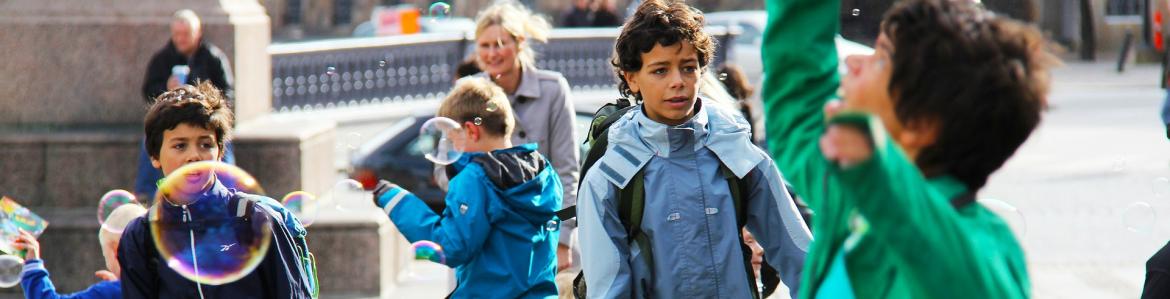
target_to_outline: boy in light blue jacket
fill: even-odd
[[[583,270],[589,298],[759,298],[759,290],[751,270],[750,253],[740,239],[740,227],[745,225],[763,247],[768,264],[776,269],[794,297],[797,291],[810,235],[784,185],[780,174],[770,157],[751,142],[749,125],[737,110],[717,101],[700,100],[697,95],[700,79],[714,55],[714,40],[703,31],[703,15],[684,3],[645,0],[625,25],[616,43],[614,64],[621,82],[619,88],[623,95],[642,102],[609,126],[607,152],[585,173],[578,196],[578,226]],[[629,189],[643,189],[642,215],[625,216]],[[628,228],[626,220],[640,217],[640,225]]]

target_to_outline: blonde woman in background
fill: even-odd
[[[568,83],[561,73],[537,69],[531,42],[547,42],[550,27],[549,22],[515,1],[508,0],[497,2],[479,13],[476,19],[475,52],[476,61],[482,72],[478,76],[485,76],[505,91],[514,111],[517,125],[511,139],[513,144],[538,143],[538,152],[551,161],[562,183],[564,192],[563,207],[575,206],[579,171],[579,155],[573,118],[575,113]],[[569,248],[569,235],[576,226],[572,221],[566,221],[560,225],[560,241],[557,252],[559,271],[574,268]]]

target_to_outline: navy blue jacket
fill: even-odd
[[[143,298],[200,298],[200,291],[204,298],[236,298],[240,299],[257,298],[311,298],[307,278],[297,262],[299,257],[291,240],[292,235],[285,226],[282,215],[263,205],[251,205],[250,217],[270,217],[269,225],[273,235],[265,257],[253,271],[238,280],[220,285],[199,284],[186,278],[167,266],[156,247],[149,226],[161,223],[175,227],[192,227],[182,223],[172,223],[167,221],[181,219],[182,208],[161,201],[146,215],[133,220],[124,231],[118,251],[118,260],[122,269],[122,290],[124,298],[134,299]],[[226,188],[217,181],[194,203],[186,206],[197,217],[220,217],[220,219],[193,219],[192,223],[203,224],[204,230],[215,225],[213,221],[236,221],[235,213],[240,196],[253,196],[235,192]],[[197,239],[195,246],[218,246],[214,244],[198,244],[202,239]],[[156,217],[161,212],[165,217]]]

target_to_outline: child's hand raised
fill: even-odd
[[[870,138],[863,132],[861,127],[843,122],[835,123],[831,122],[826,129],[820,140],[820,148],[825,158],[836,163],[842,167],[847,167],[858,164],[867,160],[873,155],[873,147]],[[834,100],[825,104],[824,111],[826,120],[832,120],[845,109],[840,101]]]
[[[386,180],[380,180],[372,191],[373,199],[375,205],[380,208],[384,208],[389,202],[391,198],[383,198],[383,195],[395,189],[399,189],[399,186]],[[400,192],[405,192],[405,190],[401,190]]]
[[[20,230],[20,234],[14,242],[13,247],[17,249],[25,251],[25,260],[40,259],[39,250],[39,243],[33,235],[24,230]]]

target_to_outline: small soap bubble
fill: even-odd
[[[855,8],[855,9],[852,10],[852,16],[854,16],[855,17],[860,15],[860,10]]]
[[[386,60],[380,60],[378,63],[379,68],[384,68],[387,64]]]
[[[550,232],[558,230],[559,226],[559,222],[558,221],[554,219],[555,220],[549,220],[545,225],[545,229]]]
[[[437,2],[432,4],[431,4],[428,10],[428,15],[434,20],[447,18],[450,15],[451,5],[444,2]]]
[[[1151,185],[1151,190],[1153,194],[1157,197],[1164,197],[1170,194],[1170,179],[1163,177],[1159,177],[1152,180]]]
[[[104,194],[101,198],[98,206],[97,215],[100,224],[104,224],[106,220],[115,209],[123,205],[137,202],[136,197],[129,191],[119,189],[115,189]]]
[[[483,124],[483,120],[482,117],[478,117],[478,116],[473,119],[473,123],[477,126],[481,126]]]
[[[366,211],[375,207],[373,203],[372,194],[364,188],[362,183],[352,179],[344,179],[338,181],[330,191],[330,197],[337,205],[337,209],[345,211]]]
[[[411,248],[415,255],[414,260],[426,260],[442,264],[445,264],[445,255],[441,246],[431,241],[424,240],[412,243]]]
[[[1154,230],[1156,219],[1156,214],[1153,208],[1149,203],[1143,202],[1135,202],[1126,207],[1122,215],[1122,222],[1127,231],[1138,233],[1150,233]]]
[[[726,81],[728,78],[728,74],[726,73],[720,73],[718,77],[718,80],[721,81]]]
[[[19,284],[21,280],[21,275],[23,267],[23,260],[19,257],[12,255],[2,255],[0,258],[0,288],[10,288]]]
[[[486,109],[484,109],[488,112],[494,112],[498,110],[498,106],[494,102],[488,101],[486,104]]]
[[[288,194],[282,198],[281,202],[287,210],[293,213],[303,226],[308,227],[314,223],[318,214],[318,204],[316,196],[310,193],[303,191],[295,191]]]
[[[419,139],[420,147],[426,148],[425,155],[426,158],[436,164],[443,165],[448,165],[453,163],[461,157],[464,152],[460,142],[464,139],[464,131],[460,124],[451,119],[443,117],[435,117],[425,122],[420,129],[420,135]],[[477,117],[475,121],[476,125],[482,124],[482,119]]]
[[[331,77],[337,75],[336,67],[330,66],[326,68],[326,75]]]

